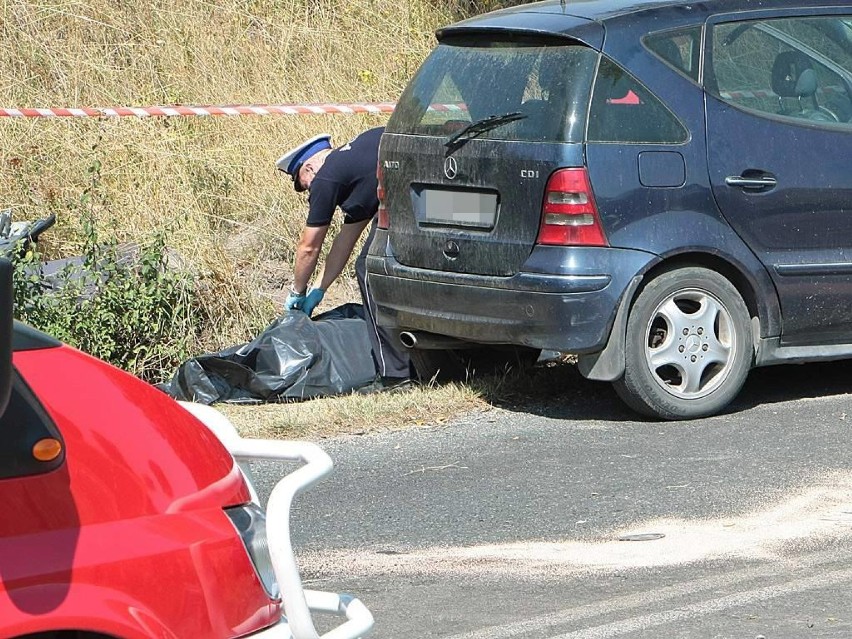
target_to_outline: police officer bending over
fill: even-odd
[[[378,206],[376,174],[379,144],[383,128],[379,127],[364,132],[343,146],[333,149],[328,134],[320,135],[304,142],[281,157],[276,163],[278,168],[291,176],[297,192],[309,191],[309,213],[296,251],[293,284],[285,304],[286,309],[303,311],[310,316],[322,299],[325,292],[343,270],[362,232],[370,224],[370,231],[356,262],[356,274],[370,328],[369,334],[375,366],[383,386],[392,387],[410,378],[410,360],[395,336],[375,323],[375,304],[367,284],[366,271],[366,256],[376,228],[375,216]],[[319,283],[308,291],[308,286],[316,270],[321,249],[337,206],[344,212],[343,224],[328,253]]]

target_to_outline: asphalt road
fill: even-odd
[[[336,463],[335,474],[298,499],[292,522],[294,538],[304,577],[311,588],[352,592],[366,603],[376,617],[375,639],[434,637],[449,639],[595,639],[607,637],[725,638],[852,637],[852,461],[849,443],[852,420],[852,363],[834,363],[755,370],[737,402],[726,415],[691,422],[667,423],[640,420],[624,408],[609,387],[578,378],[564,394],[543,405],[501,408],[434,428],[321,441]]]

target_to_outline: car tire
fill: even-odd
[[[631,408],[645,415],[672,420],[699,418],[717,413],[730,403],[739,392],[753,363],[754,349],[749,311],[736,287],[717,272],[702,267],[687,267],[665,272],[648,283],[635,300],[628,319],[625,347],[625,374],[614,385],[616,392]]]
[[[410,356],[419,380],[423,382],[439,381],[444,382],[465,380],[476,374],[489,374],[514,370],[524,370],[533,366],[541,353],[540,349],[510,346],[484,346],[464,349],[411,349]]]

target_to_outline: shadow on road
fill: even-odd
[[[798,399],[836,396],[852,393],[852,360],[843,361],[766,367],[753,370],[750,374],[743,389],[737,399],[732,403],[730,412],[745,410],[763,404],[793,401]]]
[[[506,392],[505,386],[496,392],[485,392],[486,398],[500,408],[558,419],[623,421],[650,421],[625,407],[610,384],[590,381],[582,377],[574,364],[562,364],[544,369],[534,369],[529,378],[518,384],[517,393]],[[806,398],[830,397],[852,393],[852,361],[764,367],[752,370],[742,391],[723,414],[737,413],[765,404],[793,401]]]
[[[559,419],[625,421],[634,421],[643,419],[624,406],[609,383],[593,382],[582,377],[574,364],[568,363],[550,364],[537,366],[523,374],[512,373],[499,380],[499,383],[487,382],[479,389],[488,402],[502,409]]]

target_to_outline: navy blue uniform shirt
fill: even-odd
[[[352,223],[370,219],[374,216],[378,208],[377,188],[378,184],[376,175],[379,144],[384,127],[378,127],[364,132],[345,145],[331,151],[311,183],[309,194],[309,210],[306,225],[310,227],[319,227],[331,224],[335,209],[339,206],[344,213],[344,223]]]

